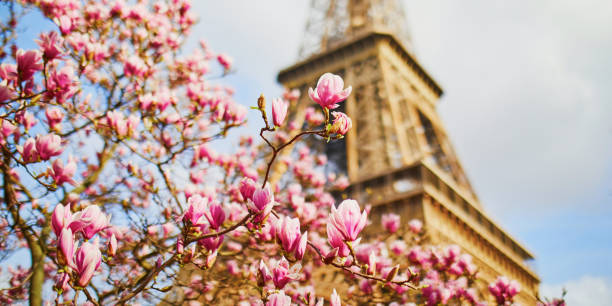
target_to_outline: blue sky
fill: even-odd
[[[558,295],[563,285],[569,289],[568,300],[570,305],[612,305],[612,265],[609,258],[612,254],[612,130],[612,92],[610,86],[612,67],[612,2],[601,0],[571,1],[567,0],[517,1],[493,1],[409,0],[404,2],[417,58],[446,91],[438,107],[455,148],[487,212],[537,256],[536,268],[542,280],[542,293]],[[271,98],[282,92],[275,80],[277,72],[295,61],[305,25],[309,0],[250,1],[194,1],[194,9],[201,19],[187,45],[194,47],[200,39],[205,39],[214,50],[230,54],[234,58],[237,72],[224,80],[237,88],[236,99],[246,105],[254,105],[260,92]],[[29,30],[22,37],[49,25],[28,21]],[[252,111],[249,117],[252,126],[261,123]]]
[[[427,70],[444,88],[445,94],[438,107],[457,152],[487,212],[537,256],[535,266],[542,280],[542,293],[559,295],[562,286],[569,288],[568,301],[570,305],[612,305],[612,265],[609,258],[612,253],[612,205],[612,111],[612,96],[610,85],[612,38],[612,3],[601,0],[573,1],[493,1],[409,0],[404,2],[410,25],[417,58]],[[305,25],[309,0],[278,1],[204,1],[196,3],[195,8],[202,19],[195,32],[215,49],[232,54],[239,72],[228,80],[237,87],[237,99],[251,105],[260,92],[273,97],[281,92],[275,81],[277,72],[295,61]]]

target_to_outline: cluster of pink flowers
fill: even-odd
[[[499,276],[494,282],[490,284],[488,288],[491,293],[495,298],[498,305],[512,305],[514,296],[518,294],[520,290],[520,286],[515,280],[510,280],[504,276]]]

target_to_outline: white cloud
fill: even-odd
[[[566,301],[569,306],[603,306],[612,305],[612,281],[606,278],[589,276],[584,276],[576,280],[572,280],[562,284],[553,285],[547,284],[542,284],[540,290],[541,297],[560,297],[563,288],[567,289]]]

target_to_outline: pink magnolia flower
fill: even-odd
[[[342,234],[344,241],[348,242],[356,240],[359,234],[365,226],[367,221],[367,211],[362,213],[358,203],[354,200],[348,199],[341,202],[337,209],[333,205],[331,211],[331,224]]]
[[[17,148],[21,155],[24,162],[27,163],[37,162],[38,160],[38,153],[36,149],[36,144],[34,139],[32,138],[28,138],[30,139],[27,139],[23,146],[24,147],[18,146]]]
[[[51,72],[47,82],[47,91],[45,95],[46,99],[51,99],[55,98],[59,104],[63,104],[66,100],[72,97],[78,90],[78,79],[75,75],[73,67],[66,65],[58,70],[54,70]]]
[[[117,240],[114,234],[112,234],[108,242],[108,254],[109,256],[113,256],[116,255],[117,247]]]
[[[188,198],[188,204],[189,206],[182,218],[183,221],[189,221],[191,225],[197,226],[202,224],[203,220],[200,219],[205,213],[207,209],[208,203],[208,199],[201,197],[198,193]]]
[[[75,246],[74,237],[72,231],[68,228],[63,228],[60,233],[58,240],[58,248],[60,252],[58,252],[58,260],[61,264],[71,266],[73,265],[73,258]]]
[[[345,114],[341,112],[332,112],[333,117],[334,115],[334,120],[332,126],[331,126],[329,131],[332,133],[336,133],[341,135],[345,135],[352,127],[352,122],[350,118]]]
[[[257,273],[257,282],[258,286],[263,287],[267,281],[271,280],[272,279],[272,275],[269,270],[267,266],[264,262],[263,260],[260,260]]]
[[[52,164],[52,168],[50,170],[50,175],[58,186],[62,185],[64,183],[68,183],[75,186],[75,182],[73,178],[75,174],[77,167],[76,160],[70,155],[68,163],[64,167],[63,161],[59,158],[55,160]]]
[[[283,217],[283,218],[277,221],[276,231],[276,235],[277,239],[287,253],[292,253],[297,260],[302,260],[306,248],[307,240],[307,231],[303,234],[300,233],[300,222],[298,218]]]
[[[248,178],[243,178],[240,183],[239,190],[242,196],[245,200],[252,200],[254,192],[257,190],[257,187],[252,179]]]
[[[225,236],[222,235],[218,236],[214,236],[198,240],[198,243],[205,248],[211,253],[215,253],[219,248],[223,242],[224,241],[224,237]],[[204,224],[206,225],[201,226],[202,230],[202,234],[206,234],[210,233],[210,228],[209,230],[208,225]]]
[[[217,57],[218,62],[222,65],[225,71],[227,71],[231,69],[232,63],[233,61],[228,55],[224,54],[219,54]]]
[[[336,255],[341,257],[345,257],[349,255],[350,251],[348,247],[344,241],[341,233],[330,223],[327,224],[327,229],[328,241],[332,248],[334,248]]]
[[[101,253],[98,246],[98,241],[96,240],[94,244],[86,242],[80,247],[76,253],[75,267],[79,277],[77,284],[82,287],[86,287],[89,282],[93,276],[94,272],[97,270],[101,263]]]
[[[288,282],[299,279],[300,275],[299,272],[301,268],[301,264],[296,264],[290,267],[288,262],[283,256],[280,260],[273,263],[272,274],[272,280],[274,284],[277,289],[283,289]]]
[[[266,302],[265,306],[291,306],[291,301],[292,301],[290,296],[285,295],[284,291],[280,291],[269,295]]]
[[[273,122],[275,126],[281,127],[284,123],[289,105],[290,104],[282,99],[278,98],[273,100],[272,104],[272,108]]]
[[[104,229],[108,227],[109,220],[105,214],[101,210],[99,206],[95,205],[90,205],[83,210],[78,212],[73,216],[73,220],[69,226],[74,233],[78,232],[82,232],[86,239],[91,239],[95,234]]]
[[[54,156],[60,155],[63,151],[61,143],[61,137],[57,135],[53,134],[47,134],[49,135],[40,136],[40,135],[36,137],[36,149],[40,158],[43,160],[47,160]]]
[[[65,206],[61,204],[57,204],[52,214],[51,225],[52,223],[52,228],[54,232],[58,237],[63,229],[69,226],[72,221],[72,214],[70,208],[70,203]]]
[[[333,306],[341,306],[341,301],[340,297],[336,291],[335,287],[330,298],[330,305]]]
[[[247,205],[250,210],[259,216],[253,221],[256,223],[263,221],[270,213],[274,205],[274,196],[269,185],[265,187],[255,190],[252,197],[252,201],[248,201]]]
[[[383,214],[381,218],[381,222],[383,226],[388,232],[392,234],[396,232],[399,228],[400,224],[400,216],[396,214],[392,213],[388,213],[390,214]]]
[[[325,73],[319,79],[315,91],[311,87],[309,90],[309,95],[312,100],[316,102],[322,107],[329,109],[334,109],[339,106],[337,103],[344,101],[350,94],[352,90],[351,86],[343,90],[344,82],[340,76],[329,73]]]
[[[204,211],[204,215],[213,229],[218,230],[225,220],[226,215],[224,210],[221,204],[217,203],[207,203],[206,207]]]
[[[15,96],[14,91],[10,88],[6,86],[0,84],[0,103],[4,102],[5,101],[13,99]]]
[[[420,220],[416,219],[412,219],[408,224],[410,231],[414,233],[414,234],[418,234],[422,229],[423,224],[422,223]]]
[[[23,125],[26,130],[30,130],[33,126],[37,124],[38,120],[35,118],[33,114],[27,111],[23,111],[16,114],[16,120],[18,123]]]
[[[19,80],[23,81],[31,79],[36,72],[42,70],[43,65],[40,61],[41,59],[41,55],[39,51],[35,50],[25,51],[20,49],[16,55],[17,66],[17,70],[19,75]]]
[[[17,127],[7,120],[3,120],[1,121],[0,130],[0,134],[6,139],[11,135],[18,131]]]
[[[514,280],[510,281],[507,277],[503,276],[499,276],[495,281],[488,286],[488,288],[491,293],[495,298],[498,305],[505,305],[508,303],[512,303],[514,296],[520,292],[520,285]]]
[[[64,117],[64,113],[58,108],[46,108],[45,113],[49,127],[53,130],[59,130],[60,128],[60,124]]]
[[[60,58],[63,54],[61,47],[63,43],[63,39],[59,35],[57,32],[52,31],[48,33],[40,33],[40,39],[36,41],[41,48],[43,52],[43,58],[48,61],[51,61],[57,58]]]

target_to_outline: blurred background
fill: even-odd
[[[406,0],[404,4],[417,59],[445,91],[438,108],[458,155],[487,213],[536,255],[535,268],[542,280],[541,295],[560,296],[563,286],[569,290],[567,298],[568,305],[612,305],[612,133],[612,2],[601,0],[569,1],[482,1]],[[294,63],[303,37],[309,4],[306,0],[249,1],[209,1],[193,1],[200,20],[188,45],[195,48],[200,38],[206,40],[213,50],[231,54],[237,71],[225,80],[237,89],[236,97],[241,104],[252,106],[261,92],[271,99],[283,91],[276,81],[277,71]],[[258,127],[260,123],[255,112],[250,112],[249,127]]]

